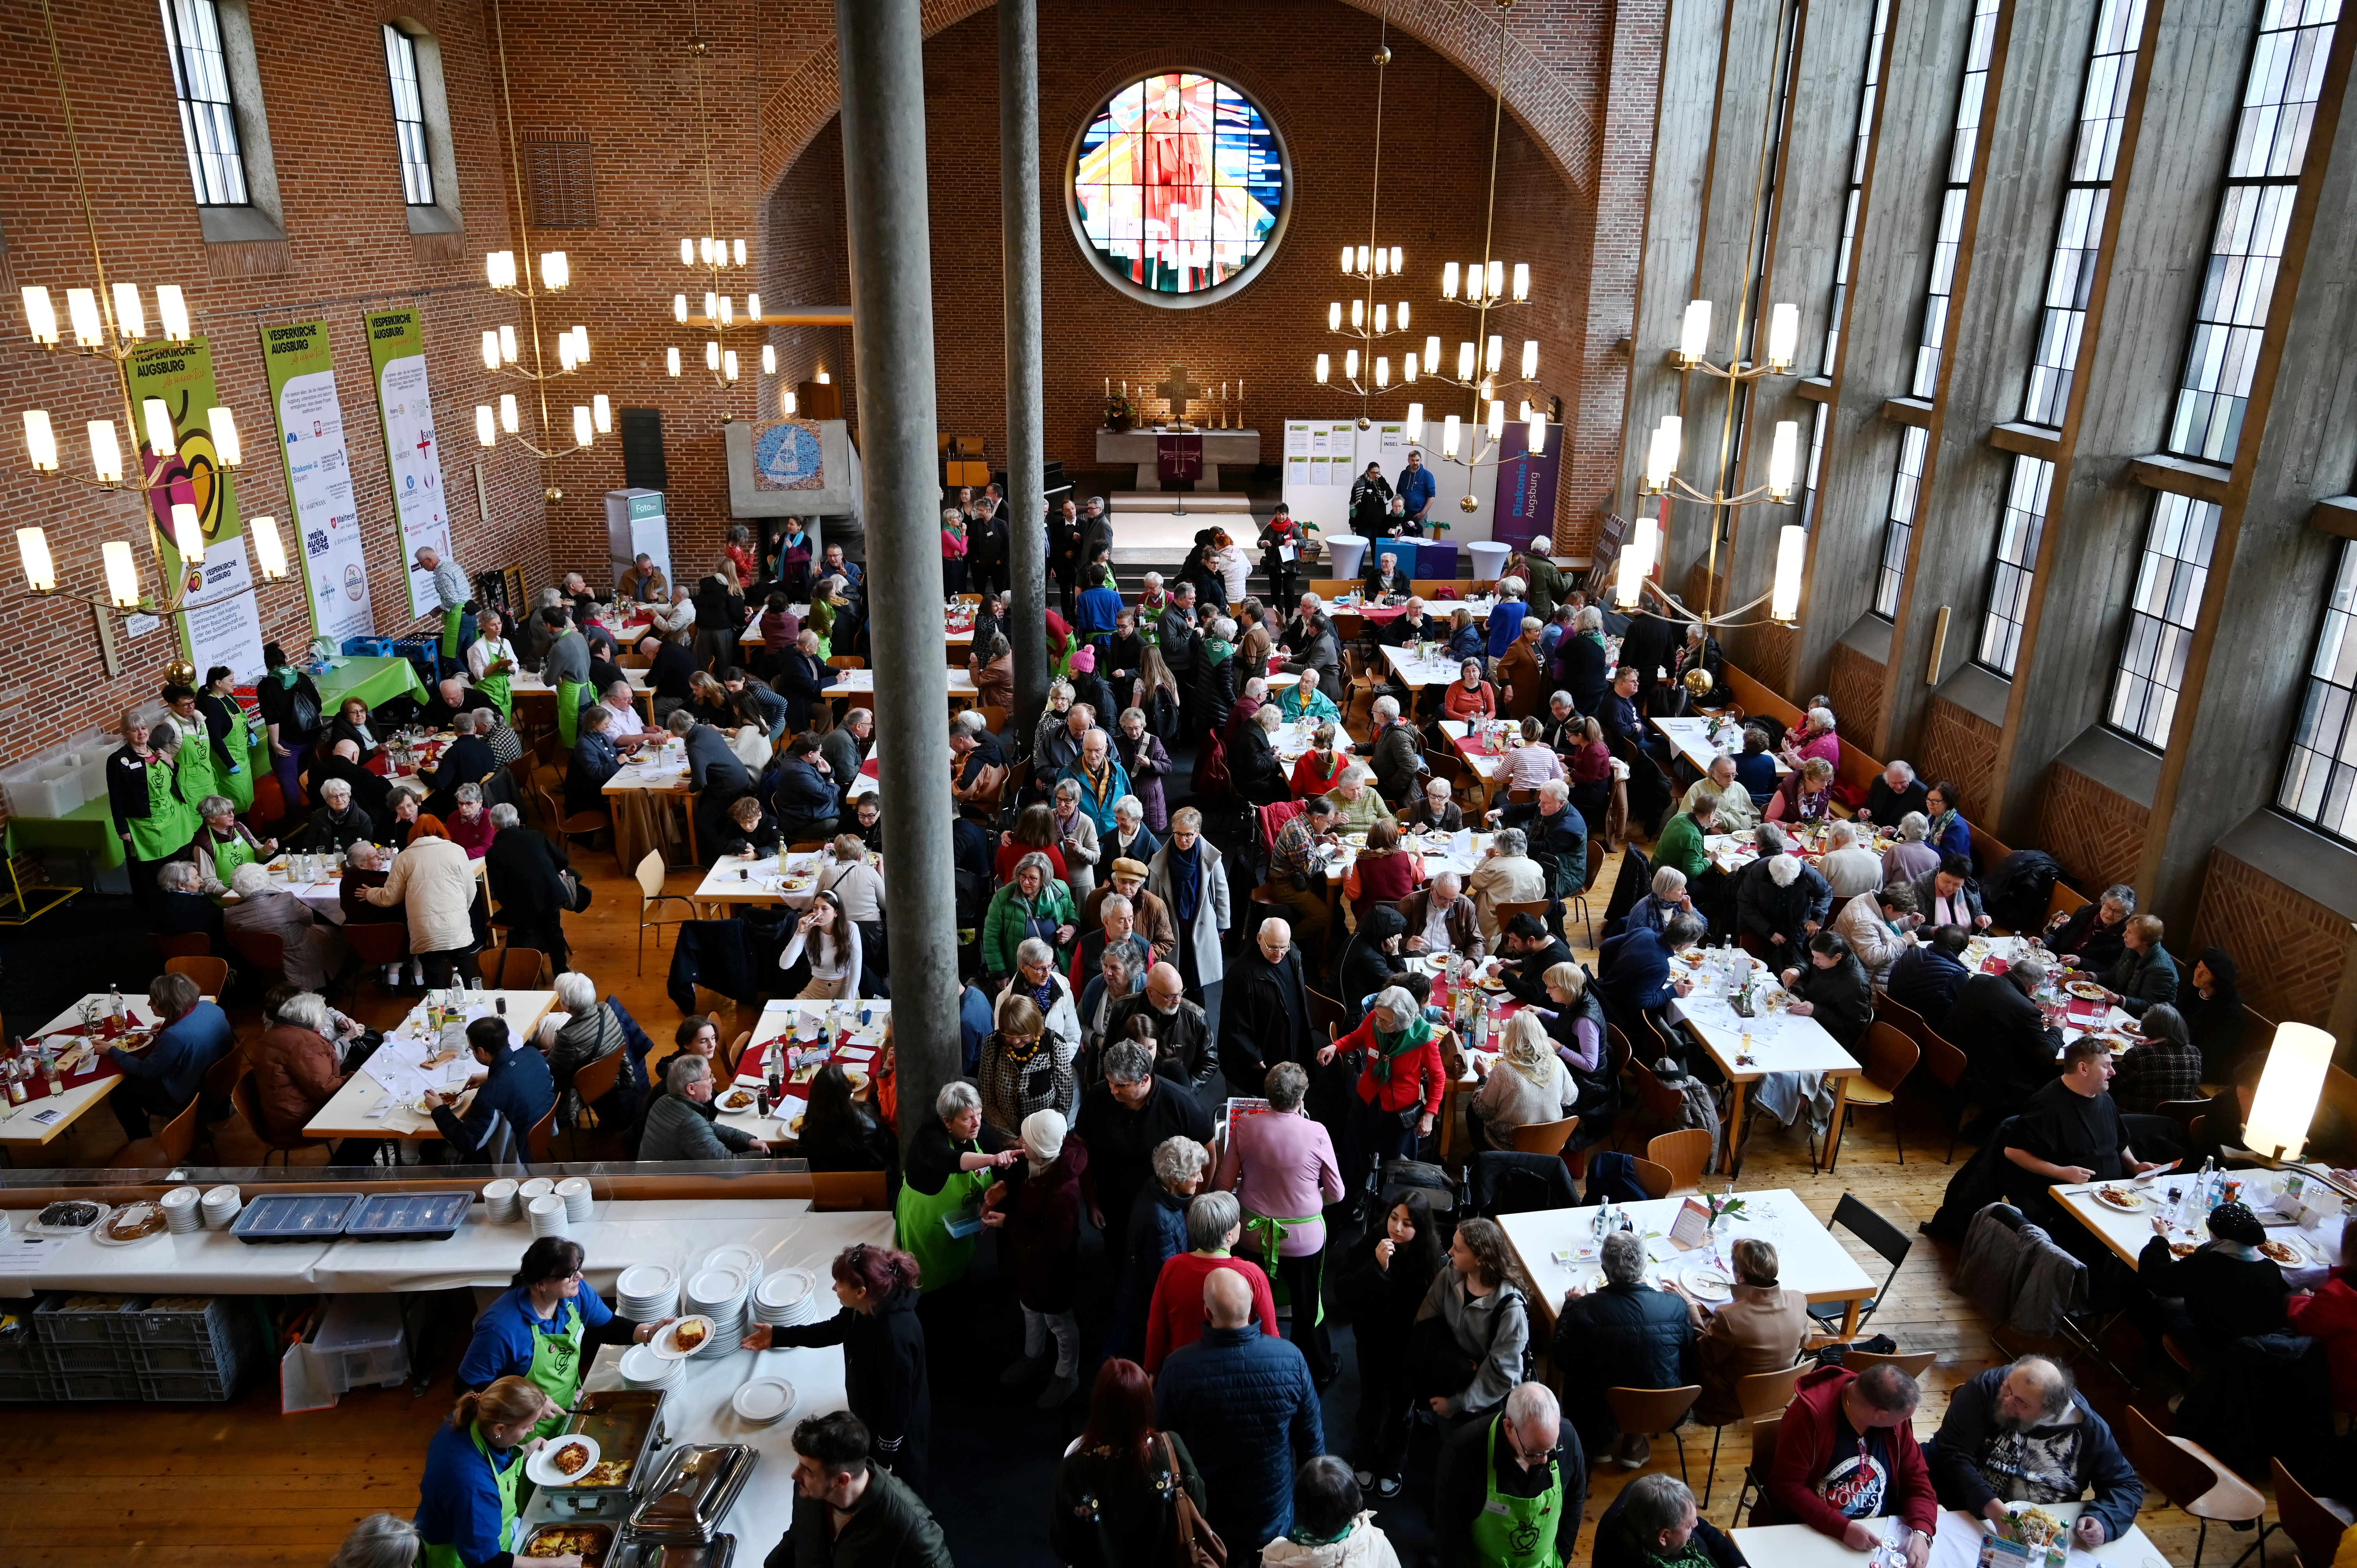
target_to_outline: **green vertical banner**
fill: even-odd
[[[199,337],[181,344],[163,344],[134,352],[128,367],[138,428],[131,434],[149,478],[153,524],[167,580],[185,585],[184,613],[178,617],[181,652],[195,665],[199,681],[214,665],[225,665],[243,682],[262,673],[262,639],[253,576],[231,476],[221,467],[209,411],[221,405],[209,338]],[[183,560],[173,528],[173,512],[176,506],[194,507],[206,542],[202,558]],[[149,445],[145,406],[149,399],[162,400],[172,418],[175,450],[160,455]],[[135,638],[152,628],[154,620],[134,617],[128,629]]]
[[[327,322],[308,321],[260,328],[267,379],[292,512],[285,533],[303,571],[315,632],[333,645],[374,632],[370,590]]]
[[[428,545],[447,558],[453,553],[419,312],[408,307],[367,315],[366,329],[403,553],[413,620],[438,606],[428,575],[415,565],[416,550]]]

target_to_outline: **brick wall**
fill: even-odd
[[[2267,1018],[2331,1027],[2352,953],[2352,929],[2348,919],[2225,851],[2212,850],[2190,942],[2173,949],[2180,955],[2180,968],[2190,973],[2190,956],[2211,945],[2222,946],[2240,959],[2240,987],[2244,1000]]]
[[[2143,842],[2149,826],[2149,810],[2065,764],[2058,763],[2050,769],[2039,824],[2039,842],[2063,868],[2064,880],[2089,895],[2115,884],[2134,885]]]
[[[1845,643],[1835,643],[1829,656],[1825,692],[1846,739],[1873,756],[1887,756],[1878,740],[1879,714],[1887,669]],[[1807,694],[1795,692],[1794,701],[1803,703]]]
[[[1979,822],[1990,794],[2000,733],[1996,725],[1937,695],[1929,703],[1916,768],[1927,779],[1953,781],[1958,788],[1961,806],[1969,821]]]

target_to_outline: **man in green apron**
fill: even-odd
[[[1458,1552],[1490,1568],[1562,1568],[1568,1563],[1584,1511],[1586,1466],[1576,1432],[1563,1423],[1555,1395],[1543,1384],[1528,1381],[1514,1389],[1496,1413],[1470,1423],[1449,1439],[1441,1456],[1435,1495],[1435,1531],[1455,1534]]]
[[[443,617],[440,651],[443,671],[453,671],[460,660],[460,654],[468,640],[465,625],[469,593],[466,575],[455,561],[446,560],[433,546],[420,546],[415,554],[416,568],[428,575]]]

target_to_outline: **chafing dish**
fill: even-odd
[[[625,1544],[619,1555],[609,1561],[608,1568],[729,1568],[735,1555],[736,1537],[723,1532],[708,1541],[687,1544],[642,1541]]]
[[[587,1434],[597,1442],[602,1469],[610,1463],[626,1463],[630,1467],[603,1486],[586,1482],[570,1487],[545,1489],[554,1509],[572,1516],[619,1519],[648,1486],[666,1442],[668,1391],[613,1389],[585,1392],[565,1431]]]
[[[744,1444],[680,1444],[666,1455],[654,1478],[630,1514],[625,1540],[634,1543],[692,1545],[712,1541],[758,1465],[758,1452]]]

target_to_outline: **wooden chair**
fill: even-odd
[[[1870,1024],[1865,1041],[1864,1071],[1849,1079],[1846,1090],[1850,1116],[1865,1109],[1885,1109],[1891,1112],[1899,1165],[1904,1165],[1903,1137],[1895,1106],[1898,1090],[1915,1067],[1921,1052],[1918,1044],[1896,1026],[1878,1020]],[[1837,1133],[1824,1167],[1829,1172],[1836,1166],[1841,1138],[1846,1133],[1847,1116],[1842,1133]]]
[[[1575,1116],[1541,1123],[1524,1123],[1514,1128],[1512,1134],[1512,1149],[1517,1152],[1560,1156],[1564,1146],[1579,1124],[1580,1117]]]
[[[291,1151],[311,1146],[314,1141],[305,1136],[298,1128],[292,1135],[272,1132],[260,1113],[257,1090],[251,1073],[242,1073],[231,1087],[231,1099],[239,1114],[257,1139],[265,1145],[264,1164],[266,1168],[270,1154],[276,1153],[282,1157],[282,1164],[291,1165]]]
[[[1817,1365],[1813,1358],[1783,1370],[1749,1374],[1738,1380],[1736,1391],[1738,1412],[1736,1421],[1755,1422],[1764,1417],[1778,1416],[1790,1402],[1799,1377]],[[1725,1426],[1735,1423],[1731,1421],[1716,1426],[1710,1466],[1706,1471],[1706,1490],[1701,1507],[1706,1509],[1715,1483],[1716,1466]]]
[[[1730,1527],[1740,1523],[1746,1500],[1755,1488],[1764,1493],[1764,1477],[1772,1469],[1781,1423],[1780,1415],[1754,1420],[1752,1423],[1752,1451],[1730,1520]]]
[[[605,811],[564,811],[556,797],[544,783],[536,783],[532,787],[531,797],[546,826],[543,829],[555,842],[575,836],[591,836],[612,828],[611,814]]]
[[[1919,1380],[1937,1359],[1937,1352],[1892,1353],[1885,1354],[1853,1349],[1845,1352],[1842,1364],[1850,1370],[1861,1374],[1876,1366],[1893,1366]]]
[[[218,1000],[224,993],[231,973],[227,961],[212,956],[173,956],[165,964],[165,972],[184,974],[196,981],[202,994]]]
[[[2157,1486],[2168,1501],[2201,1521],[2193,1568],[2199,1568],[2209,1523],[2215,1520],[2230,1523],[2264,1522],[2266,1498],[2201,1445],[2189,1439],[2162,1434],[2141,1411],[2131,1405],[2126,1408],[2123,1430],[2128,1456],[2137,1471]],[[2264,1536],[2259,1542],[2264,1564]]]
[[[499,950],[494,961],[489,965],[483,977],[486,988],[493,990],[535,990],[541,988],[547,967],[547,957],[538,950],[511,946]]]
[[[1669,1170],[1674,1179],[1673,1193],[1698,1191],[1700,1178],[1713,1151],[1713,1136],[1707,1129],[1692,1128],[1660,1134],[1648,1141],[1645,1158]]]
[[[638,973],[642,976],[645,934],[651,927],[657,931],[657,950],[660,953],[660,930],[662,926],[681,924],[695,917],[693,900],[683,895],[671,895],[663,892],[664,867],[660,851],[649,851],[633,872],[642,895],[639,912]],[[681,904],[688,912],[681,917],[664,918],[659,911],[669,903]]]
[[[1323,1030],[1331,1038],[1340,1038],[1348,1011],[1340,1001],[1325,995],[1312,988],[1305,987],[1308,1007],[1308,1018],[1313,1036]]]
[[[1701,1385],[1687,1385],[1683,1387],[1659,1390],[1611,1387],[1605,1390],[1605,1398],[1617,1427],[1623,1433],[1648,1436],[1666,1433],[1677,1442],[1682,1480],[1686,1479],[1686,1463],[1682,1434],[1678,1428],[1701,1395]]]
[[[221,1164],[213,1122],[236,1114],[232,1093],[238,1079],[247,1071],[248,1062],[242,1040],[208,1069],[199,1090],[197,1142],[210,1149],[213,1156],[210,1164]]]
[[[552,1147],[556,1107],[553,1102],[551,1107],[529,1131],[527,1136],[527,1145],[530,1160],[536,1165],[549,1161]]]
[[[199,1129],[199,1114],[203,1097],[200,1091],[156,1134],[130,1142],[109,1161],[108,1169],[168,1170],[182,1164],[194,1145]]]
[[[1501,903],[1496,906],[1496,918],[1501,929],[1517,914],[1528,914],[1544,924],[1551,905],[1551,900]]]
[[[847,655],[830,656],[825,661],[828,666],[835,669],[850,671],[863,670],[866,668],[866,660],[862,657]]]
[[[733,1079],[748,1047],[751,1042],[751,1030],[743,1030],[738,1032],[725,1049],[720,1058],[725,1067],[725,1076],[728,1079]]]
[[[1649,1198],[1660,1198],[1671,1196],[1675,1183],[1674,1175],[1668,1168],[1648,1159],[1632,1157],[1632,1173],[1645,1190]]]
[[[285,944],[283,939],[274,933],[231,929],[228,934],[231,942],[258,981],[268,986],[285,983]]]
[[[983,714],[992,734],[996,735],[1004,730],[1007,716],[1007,709],[999,706],[986,705],[974,710]]]
[[[1926,1021],[1911,1008],[1889,997],[1886,993],[1877,993],[1872,1000],[1875,1018],[1895,1025],[1921,1046],[1932,1033]]]
[[[597,1120],[592,1106],[612,1090],[627,1059],[626,1049],[615,1049],[597,1060],[577,1069],[574,1075],[572,1089],[582,1103],[582,1112],[569,1131],[570,1146],[575,1158],[580,1157],[580,1135],[584,1123]]]
[[[1656,1074],[1644,1059],[1630,1049],[1621,1075],[1633,1085],[1638,1107],[1662,1127],[1674,1129],[1683,1122],[1685,1111],[1684,1094],[1662,1083]],[[1625,1141],[1631,1123],[1624,1121],[1620,1127],[1615,1146]],[[1625,1037],[1619,1042],[1624,1050],[1629,1049]],[[1648,1041],[1657,1046],[1659,1041]]]
[[[397,919],[393,921],[349,923],[343,928],[347,941],[354,956],[372,972],[404,961],[409,957],[406,921]]]
[[[2287,1469],[2279,1458],[2270,1458],[2279,1522],[2277,1527],[2292,1539],[2304,1568],[2328,1568],[2335,1557],[2341,1534],[2350,1527],[2332,1506],[2314,1496]]]
[[[146,941],[158,955],[167,960],[187,957],[203,957],[211,953],[210,939],[202,932],[170,935],[151,932],[146,935]]]
[[[1970,1065],[1963,1051],[1927,1026],[1920,1042],[1921,1048],[1921,1064],[1929,1075],[1944,1090],[1954,1109],[1951,1143],[1944,1163],[1953,1163],[1954,1150],[1968,1107],[1962,1085]]]
[[[716,1034],[726,1036],[732,1023],[741,1028],[748,1028],[742,1006],[736,999],[726,993],[698,983],[693,988],[697,1011],[715,1021]],[[716,1075],[716,1080],[726,1089],[726,1079]],[[730,1058],[732,1072],[734,1055]]]

